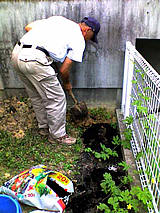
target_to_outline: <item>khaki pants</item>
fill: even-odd
[[[32,102],[33,107],[35,112],[38,123],[39,128],[49,128],[49,131],[53,138],[57,138],[65,135],[66,133],[65,129],[66,117],[66,100],[64,92],[58,80],[54,70],[50,65],[43,65],[47,63],[47,58],[44,53],[38,50],[32,48],[28,48],[24,49],[18,45],[16,45],[12,53],[12,59],[13,65],[20,77],[23,82],[27,92]],[[27,58],[24,60],[20,60],[22,59],[25,57]]]

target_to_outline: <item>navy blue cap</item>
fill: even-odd
[[[91,17],[85,17],[81,20],[81,24],[83,21],[87,26],[91,27],[93,32],[94,32],[94,35],[92,39],[90,39],[94,42],[98,43],[97,36],[98,33],[100,29],[100,24],[95,18]]]

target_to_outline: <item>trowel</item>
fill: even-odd
[[[71,107],[70,112],[71,116],[74,121],[81,120],[83,120],[88,117],[88,109],[86,103],[84,101],[79,103],[77,99],[75,97],[71,89],[69,92],[69,94],[74,102],[74,105],[75,106]]]

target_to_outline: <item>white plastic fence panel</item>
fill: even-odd
[[[153,198],[154,212],[159,213],[160,211],[160,76],[151,66],[141,55],[130,42],[127,42],[126,45],[125,66],[124,73],[123,90],[122,99],[122,112],[124,117],[129,116],[133,116],[133,122],[131,126],[133,133],[133,137],[131,143],[133,153],[137,167],[140,172],[140,177],[141,183],[143,188],[147,186],[151,193]],[[141,158],[137,160],[137,154],[141,154]],[[151,209],[149,212],[153,212]]]
[[[133,64],[134,58],[132,54],[131,55],[129,49],[130,51],[131,46],[130,42],[127,42],[126,45],[125,60],[124,69],[123,86],[122,103],[122,108],[124,116],[125,117],[129,115],[130,100],[132,84],[133,73],[134,63]]]

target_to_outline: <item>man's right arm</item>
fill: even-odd
[[[70,71],[73,61],[67,57],[66,57],[61,67],[60,68],[60,72],[61,78],[63,82],[64,89],[68,92],[71,90],[72,90],[72,86],[70,82]]]

